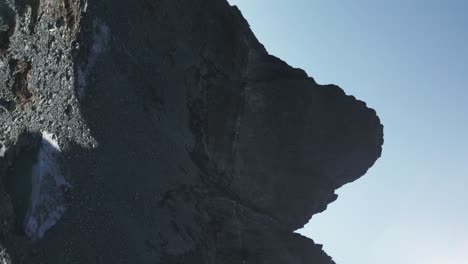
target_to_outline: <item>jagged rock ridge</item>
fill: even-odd
[[[66,0],[2,0],[0,4],[0,145],[0,262],[27,263],[335,263],[313,241],[293,232],[304,225],[313,214],[323,211],[336,197],[334,190],[362,176],[380,155],[383,141],[383,128],[375,111],[333,85],[320,86],[302,70],[293,68],[268,53],[255,37],[238,9],[230,6],[225,0],[136,1],[110,0],[92,1]]]

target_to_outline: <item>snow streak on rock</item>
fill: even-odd
[[[30,204],[25,220],[25,233],[32,239],[38,239],[43,237],[46,231],[55,225],[65,212],[64,190],[71,186],[64,179],[60,162],[60,149],[53,135],[47,132],[42,132],[42,140],[40,149],[38,155],[38,160],[32,169],[32,188]]]
[[[89,73],[92,71],[96,64],[98,57],[105,52],[109,43],[110,35],[110,29],[105,23],[98,20],[93,21],[93,33],[92,38],[93,38],[91,47],[89,51],[87,65],[81,65],[78,70],[78,95],[80,99],[85,95],[86,91],[87,81]]]

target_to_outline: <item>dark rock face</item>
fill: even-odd
[[[268,54],[252,33],[239,11],[223,0],[140,0],[130,1],[112,0],[90,1],[66,0],[0,0],[0,263],[335,263],[314,242],[293,232],[337,198],[333,190],[364,175],[380,155],[383,142],[383,128],[375,112],[334,85],[319,85],[305,73]]]

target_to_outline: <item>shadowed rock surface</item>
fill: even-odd
[[[239,10],[223,0],[110,0],[90,1],[68,0],[0,0],[0,263],[303,263],[326,264],[335,263],[313,241],[293,232],[305,225],[312,215],[321,212],[337,197],[334,190],[363,176],[381,154],[383,139],[383,128],[375,111],[333,85],[319,85],[302,70],[293,68],[267,52],[254,36]]]

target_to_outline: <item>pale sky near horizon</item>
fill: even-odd
[[[376,110],[385,127],[385,143],[382,157],[364,177],[337,190],[339,197],[324,213],[314,216],[310,222],[300,233],[312,238],[317,243],[324,244],[324,249],[339,264],[468,264],[468,258],[468,25],[468,1],[464,0],[286,0],[229,0],[230,4],[238,6],[250,24],[254,32],[270,53],[297,67],[302,68],[320,84],[335,83]]]

